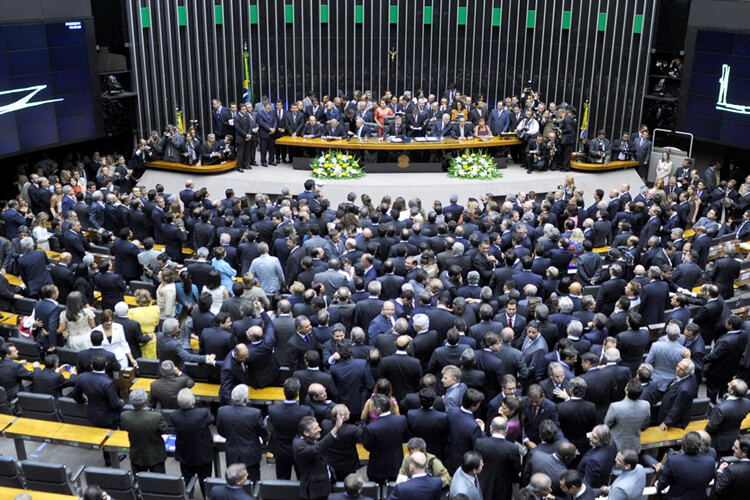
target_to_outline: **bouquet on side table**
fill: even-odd
[[[313,159],[310,165],[313,173],[313,177],[321,179],[354,179],[364,177],[365,173],[364,168],[360,163],[360,159],[352,155],[339,151],[330,150]]]
[[[484,180],[495,179],[503,177],[502,173],[498,171],[496,163],[493,157],[487,154],[466,150],[462,154],[454,156],[448,156],[449,165],[448,172],[448,176],[453,178],[476,179]]]

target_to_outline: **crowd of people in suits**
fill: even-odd
[[[212,132],[202,139],[200,126],[192,121],[186,131],[168,124],[162,133],[153,130],[148,138],[141,139],[134,154],[134,160],[141,162],[160,160],[196,165],[211,165],[235,159],[240,172],[258,165],[255,153],[259,150],[260,164],[265,167],[272,166],[302,154],[294,148],[274,144],[278,138],[286,136],[306,138],[341,139],[390,138],[407,139],[423,137],[464,140],[477,137],[486,139],[508,133],[515,134],[523,143],[509,148],[512,159],[526,167],[528,172],[535,170],[570,170],[570,159],[578,142],[575,109],[565,103],[543,102],[539,93],[528,89],[519,96],[504,97],[495,104],[488,103],[483,95],[465,96],[452,85],[441,97],[419,90],[414,94],[407,89],[400,97],[387,90],[379,99],[374,99],[370,91],[334,96],[324,95],[319,99],[312,91],[303,99],[286,104],[280,99],[274,103],[265,95],[258,104],[230,102],[227,107],[218,99],[212,99]],[[632,149],[648,163],[647,147],[640,140]],[[508,155],[508,148],[502,148],[500,154]]]
[[[331,478],[343,479],[350,498],[362,488],[357,443],[369,451],[367,478],[378,483],[398,482],[390,498],[509,498],[584,497],[640,498],[646,483],[646,466],[661,468],[657,486],[669,498],[704,498],[708,482],[715,479],[717,498],[737,498],[747,485],[750,439],[739,436],[740,423],[750,409],[746,382],[750,368],[749,325],[728,309],[740,267],[732,243],[709,265],[711,237],[731,234],[743,241],[750,231],[750,178],[739,187],[688,167],[670,179],[669,191],[644,187],[632,194],[628,185],[593,192],[595,202],[587,208],[573,177],[545,197],[526,192],[443,202],[384,198],[375,206],[367,194],[332,205],[311,179],[295,197],[286,189],[278,196],[237,197],[231,188],[217,201],[191,180],[176,194],[107,179],[61,201],[65,208],[55,218],[40,196],[42,172],[36,172],[3,211],[5,237],[1,239],[0,310],[9,311],[21,295],[38,299],[28,334],[37,341],[44,365],[27,372],[11,339],[1,346],[0,381],[11,401],[29,380],[33,391],[58,396],[71,385],[75,399],[86,402],[91,425],[129,430],[133,471],[164,471],[163,416],[148,409],[167,409],[176,434],[176,458],[186,479],[211,475],[213,425],[226,442],[227,467],[228,499],[246,479],[259,480],[264,444],[273,455],[278,479],[299,478],[301,498],[324,498],[331,493]],[[704,379],[714,407],[704,433],[687,433],[682,451],[660,464],[641,447],[640,432],[650,425],[684,429],[690,421],[692,404]],[[160,375],[149,391],[132,390],[126,411],[111,375],[148,357],[160,360]],[[187,364],[205,365],[208,379],[219,384],[219,402],[211,407],[196,406]],[[282,385],[285,401],[266,409],[249,406],[249,389]],[[57,348],[78,349],[77,376],[62,377]],[[705,204],[683,195],[700,186],[714,185]],[[29,230],[43,212],[56,221],[44,234]],[[26,286],[14,289],[4,274],[17,270]],[[51,265],[41,243],[61,252],[59,262]],[[728,454],[739,460],[716,470],[715,459]],[[128,308],[124,294],[146,284],[134,293],[137,307]],[[653,343],[648,328],[661,322],[664,328]],[[95,262],[95,250],[111,254]],[[97,165],[82,165],[84,175]],[[196,252],[187,260],[183,248]]]

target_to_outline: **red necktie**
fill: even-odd
[[[511,317],[508,317],[508,327],[512,329],[513,327],[513,321]]]

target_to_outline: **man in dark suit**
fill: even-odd
[[[62,389],[75,386],[76,380],[76,372],[75,367],[70,367],[66,365],[60,368],[58,355],[50,354],[44,358],[44,369],[40,369],[38,361],[34,363],[34,369],[32,377],[32,383],[31,392],[38,394],[45,394],[54,396],[56,399],[62,396]],[[67,379],[60,373],[61,369],[70,370],[70,378]]]
[[[312,333],[312,327],[310,321],[306,316],[300,315],[295,318],[296,333],[289,340],[286,346],[286,364],[292,372],[304,365],[304,357],[308,350],[319,350],[318,341]]]
[[[364,428],[363,426],[345,422],[349,421],[350,413],[346,406],[342,404],[337,404],[331,410],[327,418],[320,422],[323,434],[329,433],[335,425],[338,415],[343,415],[344,423],[338,433],[337,438],[334,443],[328,450],[326,454],[329,464],[333,470],[337,478],[346,477],[355,472],[359,469],[360,465],[357,449],[357,443],[360,442]],[[321,385],[319,389],[325,392]]]
[[[659,479],[656,489],[658,493],[662,493],[666,498],[675,499],[681,498],[685,499],[700,496],[700,491],[706,491],[715,475],[715,463],[713,458],[702,450],[702,440],[699,432],[688,432],[682,439],[682,452],[669,455],[666,459],[659,473]],[[664,495],[663,491],[669,486],[669,492]],[[729,447],[735,442],[733,438]]]
[[[80,404],[86,403],[86,418],[93,426],[111,429],[118,429],[120,422],[120,413],[124,405],[123,401],[119,399],[117,388],[114,381],[105,373],[106,357],[98,353],[93,356],[92,365],[93,371],[79,374],[76,384],[72,394],[73,398]]]
[[[484,498],[508,500],[512,497],[513,484],[519,482],[519,476],[521,469],[521,462],[518,447],[504,438],[507,430],[507,421],[502,415],[493,419],[490,425],[491,437],[477,439],[473,448],[479,452],[486,463],[492,465],[483,468],[478,478]]]
[[[422,377],[422,369],[420,361],[409,354],[412,339],[407,335],[401,335],[396,340],[396,350],[394,354],[381,359],[380,366],[380,376],[388,379],[391,383],[393,390],[393,397],[400,402],[407,393],[417,392],[419,388],[419,382]]]
[[[42,350],[47,353],[51,353],[58,347],[64,346],[64,337],[57,333],[59,322],[60,308],[57,302],[58,294],[57,288],[52,283],[41,288],[39,295],[40,300],[34,307],[34,319],[35,317],[34,329],[38,343]]]
[[[409,479],[403,482],[397,484],[389,496],[388,500],[437,500],[441,497],[442,483],[441,478],[426,474],[430,462],[426,454],[420,451],[414,451],[409,454],[408,469],[409,467]]]
[[[268,448],[274,455],[276,462],[276,475],[278,479],[290,479],[293,465],[299,478],[300,474],[294,461],[294,457],[292,441],[298,433],[300,421],[306,416],[314,417],[312,409],[304,405],[300,405],[297,401],[299,395],[300,383],[298,379],[291,377],[284,382],[284,391],[285,401],[280,405],[274,405],[268,409],[268,423],[271,434]]]
[[[739,435],[741,423],[750,411],[750,400],[746,399],[747,389],[747,384],[743,379],[735,378],[729,382],[728,387],[729,396],[725,401],[720,403],[713,408],[710,419],[705,429],[712,437],[712,445],[717,452],[717,456],[729,456],[734,442]]]
[[[734,281],[740,276],[740,261],[734,258],[735,246],[731,243],[724,244],[724,257],[721,258],[714,262],[714,266],[710,273],[711,282],[719,288],[720,294],[725,300],[730,299],[734,294]]]
[[[18,266],[21,279],[27,288],[29,297],[36,298],[43,286],[53,284],[53,281],[47,268],[48,260],[46,253],[41,250],[34,250],[34,241],[29,237],[25,237],[20,240],[21,249],[23,253],[18,259]]]
[[[173,318],[167,318],[162,325],[163,333],[157,334],[157,358],[162,361],[166,360],[170,360],[182,371],[186,362],[190,362],[213,365],[217,362],[214,355],[201,355],[189,353],[181,343],[177,337],[180,331],[180,326],[178,321]]]
[[[599,356],[592,352],[588,352],[581,357],[582,361],[582,368],[586,372],[580,376],[586,383],[587,388],[584,398],[589,401],[595,404],[597,409],[596,413],[597,419],[597,423],[602,423],[606,414],[609,404],[615,401],[616,388],[616,384],[613,378],[613,372],[603,369],[599,367]]]
[[[609,267],[610,278],[603,283],[599,290],[596,301],[597,312],[604,314],[609,317],[613,312],[617,301],[624,293],[626,282],[622,277],[622,267],[618,264],[614,264]]]
[[[403,456],[402,443],[408,440],[409,432],[406,416],[392,415],[390,411],[391,402],[387,396],[380,394],[375,394],[372,399],[374,412],[378,415],[378,419],[367,426],[363,434],[363,446],[371,453],[367,469],[367,475],[370,480],[381,484],[390,481],[395,481]]]
[[[412,435],[421,437],[425,440],[427,452],[435,455],[441,460],[445,460],[445,446],[446,436],[448,432],[448,415],[433,408],[436,398],[435,388],[425,386],[420,389],[419,394],[419,400],[420,408],[410,410],[407,414],[407,424]]]
[[[261,165],[265,167],[269,164],[275,167],[275,145],[273,138],[279,125],[277,117],[272,111],[272,106],[270,102],[265,104],[264,109],[257,114],[257,120],[258,134],[260,145],[260,157]],[[270,157],[270,163],[268,160]]]
[[[120,275],[128,282],[134,279],[138,279],[141,274],[141,267],[138,261],[139,248],[130,241],[132,238],[132,231],[128,228],[122,228],[118,237],[112,245],[111,252],[115,259],[115,272]]]
[[[68,252],[70,252],[73,264],[80,264],[83,259],[83,257],[91,248],[91,246],[86,238],[81,233],[82,228],[80,219],[74,220],[69,229],[63,233],[63,247]]]
[[[77,373],[81,374],[85,372],[92,371],[92,367],[93,357],[97,354],[104,356],[105,362],[105,371],[111,378],[114,372],[120,371],[121,367],[115,356],[112,352],[106,350],[102,347],[103,339],[103,334],[101,330],[93,330],[90,335],[91,345],[89,349],[82,350],[78,352],[78,361],[76,367]]]
[[[339,392],[341,403],[345,404],[356,421],[360,415],[364,404],[375,384],[372,374],[365,359],[353,359],[352,340],[346,339],[339,343],[339,359],[331,367],[330,372],[336,387]],[[356,332],[352,332],[353,337]]]
[[[69,294],[73,291],[75,280],[75,275],[74,270],[70,267],[72,263],[72,255],[68,252],[64,252],[60,254],[60,262],[56,265],[51,267],[50,272],[53,281],[59,292],[58,298],[61,303],[65,303]]]
[[[671,427],[685,428],[690,421],[692,404],[694,398],[697,392],[697,387],[694,375],[694,363],[688,359],[684,359],[677,364],[676,371],[676,379],[671,382],[666,391],[662,399],[662,404],[657,418],[660,430],[664,431]]]
[[[650,160],[652,143],[649,139],[649,134],[648,130],[642,130],[639,137],[634,140],[635,154],[635,160],[639,162],[637,168],[639,176],[644,179],[648,173],[648,168]]]
[[[8,342],[0,345],[0,385],[5,389],[9,401],[15,399],[22,388],[22,384],[23,380],[32,380],[32,373],[25,369],[24,363],[18,363],[18,349],[11,343]]]
[[[369,297],[356,303],[355,312],[355,324],[367,332],[371,321],[381,313],[383,306],[383,301],[379,299],[382,287],[381,283],[377,281],[372,281],[367,286]]]
[[[310,385],[316,383],[325,387],[327,394],[332,400],[338,400],[338,393],[331,377],[328,373],[321,371],[321,357],[319,352],[315,350],[308,350],[305,354],[304,358],[305,368],[294,371],[292,376],[298,379],[301,385],[300,392],[303,397],[307,395]]]
[[[584,379],[577,377],[570,380],[568,393],[570,393],[568,399],[557,406],[560,428],[565,437],[572,442],[581,453],[585,453],[589,449],[590,445],[587,435],[593,429],[596,424],[596,406],[591,402],[584,399],[586,393],[587,385]]]
[[[159,371],[160,378],[153,381],[150,386],[149,393],[149,406],[155,410],[158,404],[161,409],[177,409],[179,403],[178,398],[179,392],[183,389],[188,389],[194,385],[193,379],[176,368],[172,361],[167,360],[161,363]]]
[[[160,412],[152,412],[146,409],[147,403],[147,395],[145,390],[141,388],[136,388],[130,394],[129,402],[135,409],[124,411],[120,414],[122,430],[128,431],[130,446],[129,453],[132,471],[134,475],[140,472],[150,472],[165,473],[165,463],[167,455],[163,440],[161,435],[166,433],[168,426]]]
[[[707,300],[703,306],[697,312],[693,319],[693,323],[699,325],[701,333],[707,346],[713,342],[714,336],[718,336],[724,329],[724,310],[726,306],[723,300],[719,295],[719,289],[715,284],[707,287]]]
[[[640,296],[641,300],[640,313],[642,317],[642,324],[649,325],[664,322],[664,311],[669,308],[669,284],[661,279],[661,269],[655,266],[651,266],[648,271],[650,282],[643,286]]]
[[[255,388],[261,388],[276,384],[279,372],[279,365],[274,354],[275,336],[275,330],[272,322],[265,311],[261,311],[261,317],[265,330],[260,325],[254,325],[249,328],[246,333],[247,339],[246,343],[248,354],[245,363],[247,367],[247,375],[248,385]]]
[[[210,477],[212,472],[213,456],[213,437],[209,426],[214,422],[208,408],[195,408],[195,398],[192,392],[187,388],[182,388],[177,395],[179,409],[171,413],[169,418],[174,428],[176,437],[175,444],[175,459],[179,462],[181,475],[188,481],[197,475],[205,498],[204,482],[206,477]]]
[[[617,452],[617,448],[611,441],[611,436],[609,428],[604,425],[597,425],[592,429],[590,440],[591,448],[583,456],[578,466],[578,472],[583,475],[584,482],[593,488],[599,488],[608,484],[611,471],[614,465]]]
[[[716,474],[716,484],[714,492],[717,498],[725,499],[741,499],[746,497],[748,489],[750,489],[750,446],[750,437],[742,436],[735,440],[733,446],[733,455],[739,460],[730,464],[729,462],[722,462],[719,467]]]
[[[252,143],[254,134],[253,129],[255,126],[255,121],[249,112],[245,104],[241,104],[239,113],[235,118],[235,143],[237,159],[237,170],[242,173],[245,168],[252,169],[251,161],[254,161]]]
[[[708,260],[708,256],[711,245],[711,239],[706,233],[706,227],[701,225],[694,229],[696,233],[693,243],[692,250],[698,254],[698,257],[695,261],[701,269],[705,269]]]
[[[222,137],[226,134],[228,123],[232,116],[230,110],[222,105],[222,102],[218,99],[212,99],[212,113],[213,129],[216,134]]]
[[[523,398],[524,432],[524,444],[529,441],[534,444],[526,446],[534,447],[541,443],[539,429],[540,423],[544,420],[551,420],[559,429],[559,424],[557,406],[551,401],[545,398],[541,387],[537,384],[532,384],[528,389],[527,396]]]
[[[671,285],[678,288],[682,288],[690,290],[695,286],[699,284],[703,274],[703,270],[697,265],[698,255],[694,250],[683,253],[683,262],[676,266],[671,274],[670,281]]]
[[[297,467],[300,486],[300,499],[316,499],[327,498],[331,491],[331,482],[326,453],[337,439],[340,430],[344,423],[344,413],[338,413],[336,423],[332,430],[322,439],[320,426],[313,416],[305,416],[298,423],[298,435],[294,439],[292,445],[295,463]]]
[[[102,309],[107,309],[114,310],[115,306],[118,302],[124,301],[124,294],[127,289],[127,286],[121,275],[115,273],[110,271],[110,261],[106,260],[102,260],[99,265],[99,272],[94,276],[94,280],[96,287],[101,293],[101,304]]]
[[[218,409],[216,420],[216,426],[218,434],[226,438],[226,463],[232,464],[241,463],[247,468],[248,478],[253,481],[260,480],[260,463],[262,456],[261,441],[265,441],[268,436],[268,432],[264,423],[260,410],[248,406],[248,386],[241,384],[232,389],[231,400],[232,404],[223,406]]]
[[[712,350],[703,360],[707,386],[707,396],[715,403],[718,397],[722,396],[726,386],[738,372],[741,360],[747,344],[747,334],[742,329],[742,319],[738,316],[732,314],[725,321],[726,333],[717,339]]]

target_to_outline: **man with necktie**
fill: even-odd
[[[275,140],[287,134],[286,127],[286,116],[287,112],[284,110],[284,106],[282,100],[276,100],[276,107],[274,111],[277,121],[277,126],[276,133],[272,136],[272,140],[275,144]],[[275,154],[274,156],[276,164],[282,162],[287,152],[287,146],[275,146]]]
[[[275,134],[278,123],[276,115],[273,113],[271,103],[265,103],[264,110],[258,113],[257,118],[257,124],[259,129],[258,133],[260,145],[260,157],[261,165],[265,167],[269,165],[268,159],[270,156],[270,165],[276,166],[275,159],[275,146],[273,138]]]
[[[479,482],[478,477],[484,467],[484,463],[481,454],[476,451],[467,451],[463,456],[461,465],[455,472],[451,482],[450,495],[453,498],[460,494],[464,495],[470,500],[483,500],[483,494]],[[484,427],[483,422],[481,427]]]
[[[249,164],[251,149],[251,142],[253,135],[251,128],[251,117],[247,110],[247,106],[243,103],[240,107],[240,111],[235,119],[235,127],[237,134],[236,140],[237,170],[242,173],[245,168],[253,169]]]
[[[649,138],[649,131],[645,129],[640,133],[640,137],[635,142],[635,159],[639,164],[637,168],[639,174],[643,179],[648,173],[648,168],[652,144]]]
[[[231,118],[231,114],[229,109],[223,106],[219,99],[213,99],[212,102],[213,109],[212,116],[214,128],[214,133],[220,137],[224,137],[227,132],[227,128],[228,122]]]

